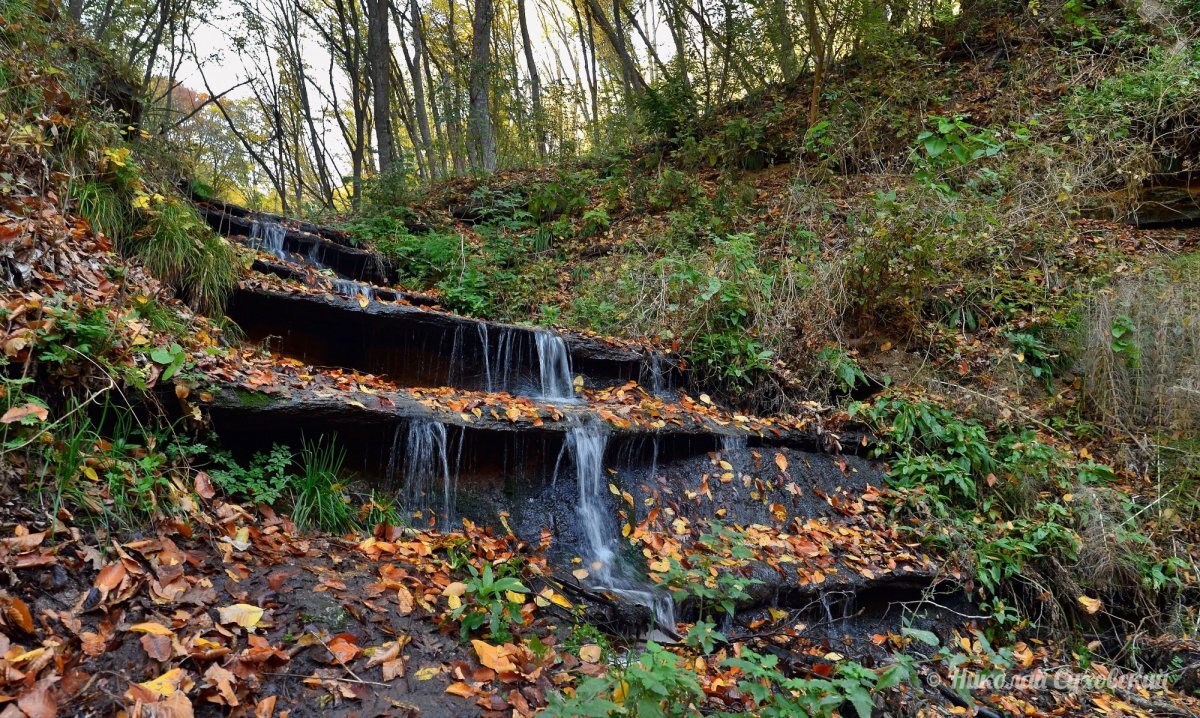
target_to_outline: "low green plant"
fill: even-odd
[[[294,457],[290,449],[275,443],[269,451],[255,453],[245,467],[237,462],[229,452],[215,451],[212,457],[214,465],[208,472],[214,483],[232,497],[247,500],[255,504],[273,505],[285,495],[290,483],[290,470]]]
[[[331,438],[318,441],[304,441],[299,457],[300,471],[289,484],[292,503],[292,519],[298,527],[340,534],[350,532],[356,528],[355,511],[339,478],[346,456],[345,449],[337,446],[336,441]]]
[[[481,572],[472,564],[467,565],[470,576],[465,583],[465,591],[462,596],[460,605],[451,611],[450,618],[459,622],[461,639],[465,642],[473,632],[487,626],[490,638],[495,641],[512,641],[511,627],[522,621],[520,609],[529,590],[516,576],[498,576],[491,563],[485,563]]]

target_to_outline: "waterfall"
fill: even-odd
[[[330,281],[333,290],[340,294],[350,297],[362,296],[369,300],[374,300],[378,298],[373,287],[353,280],[338,278],[332,278]]]
[[[570,362],[570,356],[563,338],[555,333],[547,331],[536,331],[535,341],[539,363],[541,398],[550,400],[573,401],[575,397]]]
[[[654,395],[661,395],[672,390],[671,365],[664,361],[662,354],[657,351],[648,351],[647,360],[642,366],[640,383]]]
[[[673,600],[669,593],[645,583],[630,573],[617,555],[619,545],[614,520],[604,508],[608,491],[603,462],[609,436],[600,421],[594,420],[572,427],[567,436],[564,449],[574,463],[579,495],[577,510],[584,535],[584,559],[591,580],[596,587],[651,609],[657,625],[673,631],[676,624]]]
[[[733,451],[747,448],[748,444],[748,437],[745,435],[721,435],[719,438],[719,449],[721,454],[727,458],[726,454]]]
[[[291,261],[284,249],[284,242],[287,230],[283,225],[277,222],[254,220],[251,226],[250,244],[254,248],[268,253],[283,261]]]
[[[403,498],[405,507],[411,511],[434,510],[433,497],[439,487],[442,495],[441,525],[447,529],[453,521],[453,496],[452,475],[448,447],[446,426],[439,422],[428,420],[413,420],[408,424],[403,461]],[[393,482],[398,469],[398,459],[395,449],[400,430],[398,425],[388,468],[389,477]]]

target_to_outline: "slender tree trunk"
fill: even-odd
[[[495,142],[489,106],[489,98],[491,67],[491,35],[494,9],[492,0],[475,0],[469,80],[469,132],[472,154],[475,166],[489,172],[495,171],[497,162]]]
[[[377,144],[377,160],[379,172],[383,174],[389,172],[396,158],[396,149],[391,117],[391,86],[392,54],[388,35],[389,25],[388,20],[389,0],[367,0],[368,25],[367,48],[367,59],[372,85],[372,111]]]
[[[428,113],[426,106],[425,86],[421,65],[424,52],[423,46],[424,42],[417,0],[409,0],[410,23],[415,47],[414,53],[416,60],[409,56],[408,46],[404,43],[398,20],[398,31],[401,35],[401,46],[412,82],[414,113],[420,139],[426,158],[428,172],[431,178],[435,179],[439,176],[438,164],[435,160],[435,150],[432,138]]]
[[[805,21],[808,33],[812,59],[814,64],[810,100],[807,119],[809,129],[815,125],[819,118],[819,102],[822,93],[826,61],[824,45],[823,31],[821,27],[815,0],[805,0]]]
[[[533,48],[529,31],[526,10],[526,0],[517,0],[518,15],[527,69],[530,78],[534,133],[536,141],[538,157],[544,159],[547,154],[547,147],[545,127],[545,119],[541,99],[541,84],[533,52]]]
[[[614,26],[596,0],[586,0],[589,13],[601,30],[617,55],[623,79],[632,93],[639,94],[647,88],[647,83],[638,68],[625,40],[619,24],[619,14],[616,15],[618,25]],[[614,7],[618,7],[619,0],[614,0]]]

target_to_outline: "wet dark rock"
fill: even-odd
[[[504,338],[512,344],[506,360],[520,365],[514,369],[532,383],[538,370],[533,328],[474,319],[410,304],[371,301],[362,307],[358,298],[337,295],[293,294],[267,288],[243,286],[236,291],[227,311],[251,341],[260,342],[272,337],[271,347],[280,353],[314,365],[346,367],[381,375],[408,386],[453,386],[464,389],[486,389],[485,341],[494,356],[496,343]],[[576,372],[602,385],[637,379],[649,354],[589,336],[563,333]],[[408,300],[410,296],[394,292],[394,298]]]
[[[328,238],[329,229],[320,234],[285,226],[284,249],[288,252],[312,258],[341,275],[363,282],[388,285],[395,274],[377,254],[361,249],[355,248]],[[204,219],[215,232],[227,237],[251,237],[257,222],[263,221],[260,217],[249,213],[244,216],[228,212],[210,204],[198,204],[197,208]]]

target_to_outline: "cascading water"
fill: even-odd
[[[575,397],[570,362],[570,356],[563,338],[555,333],[547,331],[536,331],[535,342],[539,364],[541,398],[549,400],[566,401],[573,401]]]
[[[377,297],[375,290],[371,286],[352,280],[340,278],[330,278],[332,289],[338,293],[350,297],[362,296],[369,300],[375,300]]]
[[[647,355],[647,360],[642,366],[640,383],[654,395],[661,395],[673,389],[672,382],[671,367],[669,363],[665,362],[662,355],[656,351],[650,351]]]
[[[596,420],[573,427],[567,435],[564,450],[573,460],[580,498],[577,507],[585,544],[585,559],[592,581],[596,587],[622,597],[633,603],[650,607],[657,626],[673,631],[676,625],[673,599],[668,593],[645,584],[638,577],[631,575],[617,555],[618,543],[614,522],[604,507],[607,486],[603,463],[608,437],[603,425]],[[555,466],[555,482],[559,465]]]
[[[253,220],[251,227],[250,243],[253,248],[266,252],[283,261],[291,261],[284,248],[284,242],[286,235],[286,229],[281,223],[257,220]]]
[[[428,420],[414,420],[409,423],[404,442],[403,458],[397,449],[400,441],[401,427],[397,425],[387,469],[390,483],[396,484],[402,469],[402,496],[405,507],[411,511],[434,511],[434,495],[440,487],[442,502],[439,524],[449,529],[454,517],[454,488],[452,482],[456,470],[452,472],[449,456],[446,426],[439,422]]]

